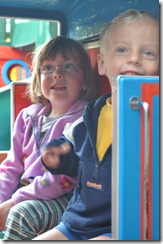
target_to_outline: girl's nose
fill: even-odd
[[[53,73],[53,77],[56,79],[59,78],[57,79],[62,79],[63,77],[63,75],[60,68],[58,66]]]
[[[63,75],[59,73],[54,73],[53,77],[56,78],[62,79],[63,77]]]

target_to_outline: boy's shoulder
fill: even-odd
[[[101,96],[96,100],[95,104],[102,103],[100,102],[107,101],[105,100],[111,97],[111,93],[107,93]]]
[[[95,107],[100,105],[101,104],[105,103],[106,99],[110,98],[111,97],[111,93],[107,93],[94,100],[89,103],[88,106],[90,106],[91,108],[91,106]]]
[[[73,133],[74,128],[78,125],[83,122],[83,116],[82,116],[75,121],[71,123],[67,123],[65,126],[63,133],[64,136],[70,141],[74,144]]]

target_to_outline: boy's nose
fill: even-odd
[[[140,59],[140,55],[136,52],[132,52],[128,54],[127,59],[127,63],[129,64],[140,65],[140,61],[141,63]]]

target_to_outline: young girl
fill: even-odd
[[[48,42],[40,48],[33,58],[33,72],[29,92],[31,100],[34,104],[22,110],[19,114],[16,120],[13,133],[12,147],[7,157],[0,166],[0,229],[4,230],[5,223],[9,212],[10,211],[6,226],[5,239],[10,240],[28,240],[56,225],[60,220],[62,213],[71,197],[71,193],[77,181],[76,176],[77,169],[72,169],[72,177],[64,175],[53,175],[42,166],[40,149],[51,140],[60,137],[66,124],[74,121],[81,116],[87,101],[95,97],[96,91],[96,86],[93,82],[92,68],[89,56],[82,46],[77,42],[65,37],[61,36]]]

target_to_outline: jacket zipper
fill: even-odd
[[[93,176],[97,181],[98,177],[98,174],[100,166],[103,164],[104,160],[104,157],[105,159],[107,152],[110,150],[111,144],[108,149],[106,151],[104,155],[102,160],[97,162],[96,164],[95,162],[95,168],[94,169]],[[97,156],[97,151],[96,153],[96,158]]]
[[[95,164],[94,173],[93,171],[93,176],[97,181],[98,177],[99,167],[101,166],[102,162],[103,161],[99,161]]]

